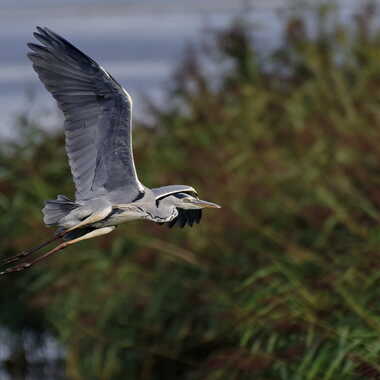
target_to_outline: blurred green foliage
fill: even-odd
[[[187,54],[167,93],[169,107],[165,110],[150,106],[153,125],[142,125],[134,131],[135,156],[141,179],[148,186],[182,183],[196,186],[202,198],[221,204],[223,209],[206,212],[202,223],[193,229],[171,230],[141,221],[124,225],[108,236],[79,244],[31,270],[1,279],[0,297],[1,301],[0,322],[21,342],[17,349],[26,349],[21,337],[54,335],[65,349],[65,360],[61,359],[52,378],[85,379],[208,379],[340,380],[380,378],[380,31],[374,26],[374,10],[367,6],[348,29],[336,23],[333,13],[320,10],[315,16],[319,28],[312,34],[301,16],[288,20],[280,48],[269,56],[261,55],[250,40],[255,31],[242,19],[223,32],[213,33],[201,50]],[[73,187],[64,153],[64,137],[45,133],[27,119],[19,118],[21,136],[17,143],[0,146],[0,223],[2,256],[14,254],[47,238],[50,233],[42,224],[40,210],[44,199],[54,198],[57,193],[72,195]],[[46,374],[46,365],[36,369],[24,358],[25,371]],[[21,365],[17,356],[11,368]],[[207,60],[207,71],[198,61]]]

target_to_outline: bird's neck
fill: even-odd
[[[178,210],[177,209],[173,204],[171,200],[167,197],[159,202],[158,207],[157,206],[153,213],[155,221],[160,222],[169,222],[175,218],[178,214]]]

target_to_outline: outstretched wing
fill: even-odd
[[[111,75],[94,61],[66,40],[47,28],[36,27],[38,32],[33,34],[44,46],[32,43],[27,44],[31,50],[27,55],[32,60],[34,69],[45,86],[56,100],[65,117],[65,125],[66,149],[76,188],[76,200],[84,200],[107,193],[110,201],[125,203],[131,202],[142,194],[144,189],[138,179],[133,159],[131,128],[131,118],[132,100],[124,88],[113,79]]]

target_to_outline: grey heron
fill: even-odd
[[[77,242],[110,233],[120,224],[132,220],[143,219],[162,224],[167,224],[169,227],[191,225],[200,221],[203,208],[220,208],[218,204],[200,200],[194,187],[183,185],[173,185],[150,189],[139,182],[133,158],[131,126],[132,118],[132,99],[126,90],[101,66],[65,39],[47,28],[37,27],[34,37],[42,44],[30,43],[28,55],[39,78],[55,99],[65,118],[64,126],[66,150],[76,191],[74,201],[63,195],[58,195],[56,199],[46,201],[43,209],[44,223],[48,226],[58,226],[57,232],[54,237],[41,245],[2,261],[2,265],[15,264],[2,271],[1,275],[26,269],[53,254]],[[23,259],[58,239],[64,240],[59,245],[31,261],[25,262]]]

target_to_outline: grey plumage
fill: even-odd
[[[60,220],[69,213],[79,206],[67,197],[63,195],[58,195],[56,200],[50,200],[46,201],[45,206],[42,211],[44,215],[44,223],[49,226],[53,226],[59,223]]]
[[[125,89],[103,68],[92,59],[63,38],[47,28],[38,27],[34,36],[42,44],[28,43],[30,50],[28,55],[39,78],[57,102],[65,117],[64,129],[66,149],[76,189],[75,200],[71,200],[63,195],[58,195],[56,199],[46,201],[43,211],[45,225],[58,227],[56,237],[31,250],[22,253],[4,261],[3,264],[10,264],[35,252],[55,240],[62,238],[64,242],[31,262],[21,263],[0,273],[4,274],[25,269],[73,243],[111,232],[117,225],[132,220],[143,219],[170,226],[192,226],[200,221],[204,207],[219,208],[216,204],[200,200],[195,189],[185,185],[173,185],[150,189],[139,182],[134,163],[132,145],[132,99]]]
[[[168,185],[170,186],[166,186],[157,188],[153,188],[152,190],[156,199],[158,200],[170,195],[172,195],[181,192],[197,195],[196,191],[193,187],[189,186],[179,185]]]
[[[33,67],[46,87],[56,100],[65,117],[64,127],[66,140],[66,148],[73,177],[76,187],[76,199],[84,200],[107,194],[110,200],[115,202],[126,203],[136,198],[144,190],[137,177],[132,151],[131,118],[132,101],[128,93],[101,67],[93,60],[75,47],[70,43],[47,28],[37,27],[38,32],[33,34],[44,46],[31,43],[27,44],[32,51],[27,55],[33,63]]]

